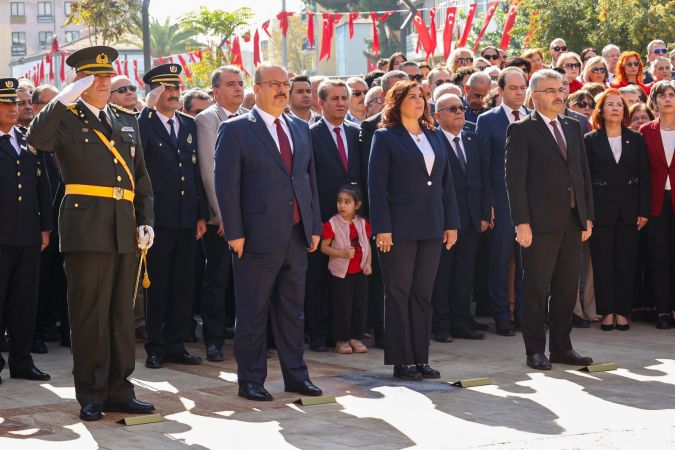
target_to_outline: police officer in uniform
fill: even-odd
[[[179,107],[181,66],[177,64],[163,64],[145,73],[144,80],[154,91],[152,95],[157,99],[153,108],[147,107],[140,113],[139,120],[142,145],[155,196],[154,206],[156,233],[156,242],[148,257],[151,285],[147,292],[145,308],[146,327],[149,338],[145,345],[147,354],[146,368],[161,368],[165,362],[193,365],[201,364],[201,358],[188,353],[184,345],[184,339],[190,329],[194,287],[194,265],[197,240],[201,239],[206,231],[206,220],[208,216],[208,205],[201,178],[197,152],[198,146],[196,125],[193,118],[176,111]]]
[[[50,376],[35,367],[30,353],[34,335],[37,306],[40,254],[49,244],[50,231],[52,227],[51,200],[49,182],[45,173],[43,155],[28,149],[24,132],[17,126],[18,114],[16,89],[19,81],[12,78],[2,78],[0,82],[0,324],[6,324],[10,339],[9,358],[10,377],[32,380],[49,380]],[[6,362],[0,354],[0,371]]]
[[[69,56],[66,63],[77,71],[75,81],[64,89],[33,120],[28,135],[28,142],[32,147],[56,152],[65,186],[65,196],[60,206],[59,221],[60,249],[64,256],[70,318],[76,397],[81,406],[80,415],[81,420],[100,420],[103,411],[145,413],[154,410],[154,406],[136,399],[133,386],[128,380],[135,367],[135,345],[133,315],[133,298],[138,249],[150,248],[153,240],[153,200],[151,184],[145,165],[135,113],[107,103],[111,90],[112,64],[119,54],[115,49],[103,45],[81,49]]]

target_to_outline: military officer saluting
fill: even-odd
[[[143,79],[153,90],[154,107],[145,108],[140,114],[139,119],[142,145],[155,196],[154,205],[156,238],[154,246],[148,255],[149,276],[152,282],[147,294],[145,317],[149,339],[145,345],[147,355],[146,368],[161,368],[165,362],[193,365],[201,363],[201,358],[188,353],[184,345],[184,340],[191,325],[196,243],[205,234],[208,215],[208,205],[202,182],[197,154],[197,131],[194,119],[176,111],[179,107],[181,66],[177,64],[165,64],[156,67],[146,73]]]
[[[0,82],[0,324],[6,324],[10,339],[9,366],[11,378],[20,378],[32,380],[49,380],[50,376],[35,367],[30,353],[33,339],[36,315],[40,261],[40,252],[49,245],[49,234],[52,226],[50,185],[44,167],[43,155],[30,150],[26,142],[24,132],[17,126],[18,114],[16,89],[19,81],[12,78],[2,78]],[[6,362],[0,354],[0,371]]]
[[[142,413],[154,411],[154,405],[136,400],[133,386],[128,379],[135,366],[135,340],[132,308],[138,249],[150,248],[153,237],[153,201],[151,184],[145,165],[136,116],[132,112],[107,103],[111,90],[112,64],[119,54],[115,49],[103,45],[79,50],[68,57],[66,63],[77,71],[75,81],[63,89],[32,121],[27,140],[32,147],[56,152],[61,168],[65,191],[59,214],[60,249],[63,254],[67,281],[76,397],[81,406],[80,415],[81,420],[99,420],[103,411]]]

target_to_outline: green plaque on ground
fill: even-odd
[[[128,426],[132,425],[136,425],[154,423],[163,421],[162,415],[158,414],[154,414],[150,415],[144,415],[128,417],[123,418],[117,421],[118,423],[123,424]]]
[[[611,362],[609,363],[595,364],[584,367],[579,370],[590,373],[609,371],[617,370],[617,364]]]
[[[492,383],[489,377],[483,377],[481,378],[463,379],[453,383],[451,385],[465,388],[489,385]]]
[[[335,396],[320,396],[316,397],[303,397],[299,399],[294,402],[303,406],[309,406],[323,404],[332,403],[336,403]]]

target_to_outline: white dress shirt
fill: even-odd
[[[514,110],[504,103],[502,102],[501,106],[505,113],[509,121],[509,123],[512,123],[516,121],[515,117],[513,114]],[[519,117],[520,119],[524,118],[527,114],[527,112],[523,106],[521,106],[519,110]]]
[[[178,137],[180,124],[175,114],[171,117],[169,117],[165,116],[158,111],[156,111],[157,116],[159,117],[162,123],[167,131],[168,134],[171,135],[171,128],[168,122],[171,119],[173,119],[173,125],[175,132],[175,136]]]
[[[670,167],[675,151],[675,130],[668,131],[661,129],[660,132],[665,154],[666,159],[669,167]],[[666,178],[665,190],[671,190],[670,180],[669,177]]]
[[[275,121],[277,118],[280,120],[281,126],[283,130],[287,136],[291,147],[291,151],[294,152],[294,146],[292,136],[288,127],[282,115],[276,117],[266,112],[261,109],[256,105],[253,109],[258,112],[258,113],[264,122],[268,130],[276,144],[279,151],[280,151],[279,141]]]
[[[555,135],[553,126],[550,124],[553,120],[539,113],[538,113],[540,117],[544,120],[555,141],[557,142]],[[561,119],[558,115],[555,120],[557,124],[557,128],[564,142],[566,147],[567,147],[566,137],[561,124]]]
[[[425,134],[422,132],[419,136],[412,133],[409,133],[411,137],[419,149],[423,156],[428,175],[431,175],[431,173],[435,159],[435,154],[432,147]]]
[[[463,158],[465,162],[468,162],[468,158],[466,156],[466,152],[463,146],[463,141],[461,135],[461,131],[459,135],[455,135],[445,130],[441,126],[441,129],[458,159]],[[455,137],[459,138],[459,147],[462,155],[457,154],[457,149],[454,141]]]
[[[616,163],[618,164],[621,156],[622,150],[622,136],[620,135],[615,137],[608,137],[610,148],[613,154]]]
[[[342,141],[345,151],[347,159],[349,155],[349,150],[346,142],[345,135],[345,129],[342,123],[338,127],[327,121],[326,119],[325,122],[336,145],[339,149],[337,138],[337,134],[334,132],[335,128],[340,128],[340,138]]]
[[[21,150],[20,146],[19,146],[14,127],[12,127],[8,133],[3,133],[5,132],[0,131],[0,137],[1,137],[5,135],[9,135],[10,137],[10,142],[12,146],[18,154],[20,154]]]
[[[80,99],[82,102],[90,111],[97,119],[99,119],[99,115],[101,111],[103,111],[107,119],[109,125],[111,126],[112,124],[110,119],[110,115],[108,111],[108,106],[106,105],[102,110],[94,106],[89,104],[81,98]]]

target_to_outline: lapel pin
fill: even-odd
[[[471,137],[467,137],[467,140],[471,141]]]
[[[187,143],[190,144],[192,143],[192,136],[190,133],[187,138]]]
[[[196,164],[197,160],[196,154],[195,156],[193,153],[192,158],[192,163],[195,164]]]
[[[631,142],[628,140],[626,140],[626,144],[629,144]]]

